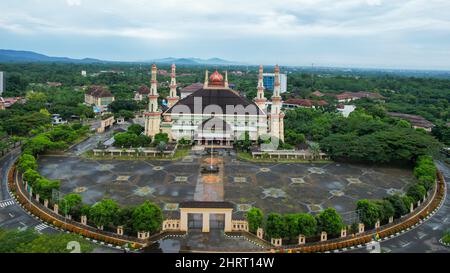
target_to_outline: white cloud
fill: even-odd
[[[345,40],[349,46],[362,51],[362,47],[357,49],[354,41],[361,40],[374,42],[383,41],[382,47],[393,47],[400,44],[406,48],[402,52],[409,52],[407,40],[412,48],[418,46],[429,49],[429,40],[426,46],[417,38],[419,34],[435,34],[444,38],[434,41],[433,51],[443,54],[450,45],[450,1],[446,0],[308,0],[256,0],[252,1],[232,0],[166,0],[162,1],[150,0],[94,0],[90,1],[74,0],[51,1],[33,0],[22,1],[0,1],[0,9],[2,13],[0,20],[0,29],[16,35],[39,37],[39,38],[77,36],[79,40],[101,37],[109,46],[119,39],[126,39],[129,44],[144,44],[161,53],[170,42],[170,49],[188,55],[207,50],[207,47],[240,48],[235,51],[242,51],[246,47],[259,46],[263,49],[272,50],[277,46],[282,47],[287,51],[296,52],[296,45],[305,46],[306,42],[314,39],[328,44],[332,53],[336,50],[331,46],[339,40]],[[192,51],[185,51],[189,45]]]
[[[81,0],[66,0],[67,5],[70,6],[80,6],[82,4]]]

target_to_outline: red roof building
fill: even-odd
[[[316,91],[312,93],[312,95],[318,97],[322,97],[326,95],[324,94],[319,91]]]
[[[326,100],[313,101],[315,100],[306,99],[302,99],[290,98],[283,103],[283,106],[286,108],[293,108],[298,107],[311,108],[322,107],[328,105],[328,102],[324,101]]]
[[[137,91],[135,91],[134,100],[138,101],[142,101],[144,98],[150,94],[150,90],[146,85],[141,85]]]

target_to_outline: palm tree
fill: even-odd
[[[321,152],[319,143],[313,142],[312,141],[309,145],[309,147],[314,159],[316,159],[320,156],[320,152]]]
[[[165,150],[167,146],[166,142],[162,141],[161,142],[160,141],[156,147],[157,151],[158,150],[162,155]]]

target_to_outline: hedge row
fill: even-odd
[[[19,202],[25,207],[34,215],[38,217],[42,220],[55,226],[80,235],[86,237],[96,240],[103,241],[103,242],[120,246],[130,243],[129,241],[124,240],[110,236],[105,235],[93,232],[85,228],[80,227],[75,225],[71,223],[65,222],[60,220],[55,217],[43,212],[43,211],[35,206],[30,205],[30,203],[17,189],[17,197]],[[12,168],[8,176],[10,180],[10,185],[14,185],[15,189],[14,176],[15,168]],[[132,242],[136,248],[144,246],[143,244],[138,242]]]

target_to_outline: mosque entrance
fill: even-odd
[[[191,230],[197,231],[201,231],[203,226],[203,214],[201,213],[189,213],[188,216],[188,229]]]
[[[210,229],[213,230],[224,230],[225,226],[225,214],[210,214]]]

